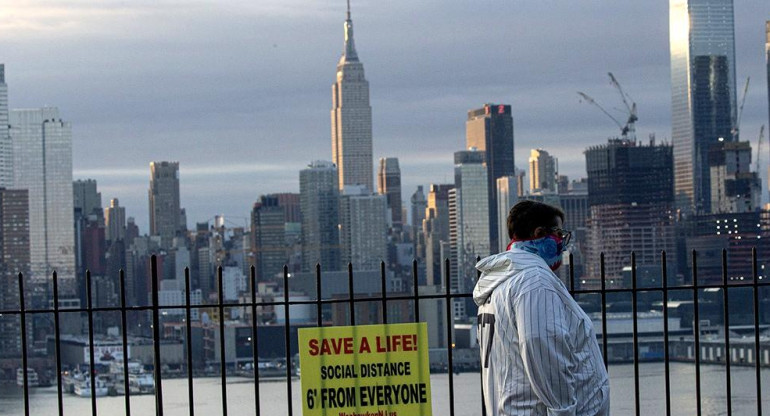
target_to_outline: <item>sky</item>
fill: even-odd
[[[5,63],[11,108],[58,106],[64,119],[73,123],[73,179],[96,179],[105,206],[116,197],[145,233],[148,229],[149,161],[180,161],[181,201],[187,212],[189,228],[223,214],[231,225],[245,225],[253,203],[264,193],[299,191],[299,173],[311,160],[331,160],[330,118],[332,85],[343,44],[344,0],[172,0],[40,0],[0,0],[0,63]],[[637,136],[642,140],[654,133],[660,142],[670,138],[670,78],[668,32],[668,1],[559,0],[351,0],[356,46],[370,84],[375,162],[381,157],[399,157],[405,203],[418,185],[453,182],[453,152],[464,149],[466,111],[492,102],[512,105],[516,164],[525,169],[530,148],[544,148],[559,159],[560,172],[572,178],[585,177],[584,149],[619,134],[617,126],[597,109],[580,101],[576,91],[586,92],[623,121],[620,98],[606,74],[612,72],[638,106]],[[739,97],[747,77],[752,77],[741,123],[742,140],[757,141],[760,125],[769,123],[764,48],[764,20],[770,20],[770,2],[763,0],[735,1],[736,62]],[[770,157],[767,138],[762,153],[763,177]]]

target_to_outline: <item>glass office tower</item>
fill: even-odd
[[[75,293],[75,263],[73,211],[72,149],[71,123],[62,120],[56,107],[41,108],[14,110],[10,112],[10,132],[13,149],[13,157],[14,189],[28,189],[29,207],[30,257],[32,278],[42,281],[50,277],[54,270],[58,272],[62,294],[70,295]]]
[[[677,206],[688,212],[710,213],[710,185],[708,155],[710,148],[721,141],[738,140],[731,135],[736,109],[734,25],[732,0],[670,0],[670,40],[672,103],[672,133],[674,160],[675,187]]]

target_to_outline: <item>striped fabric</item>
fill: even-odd
[[[609,381],[591,320],[573,299],[563,284],[539,256],[517,249],[512,250],[483,259],[475,266],[483,273],[474,291],[474,300],[478,306],[478,339],[481,356],[483,391],[487,415],[609,415]]]

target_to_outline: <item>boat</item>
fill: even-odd
[[[115,361],[110,366],[110,373],[115,377],[124,374],[123,361]],[[140,362],[134,361],[128,361],[128,367],[127,374],[139,374],[143,372],[143,368]]]
[[[286,376],[286,361],[283,359],[275,359],[271,360],[265,359],[259,359],[257,364],[258,374],[260,378],[277,378]],[[246,363],[238,370],[237,374],[250,378],[254,377],[254,367],[252,363]],[[293,376],[295,375],[292,371]]]
[[[110,368],[110,374],[114,384],[115,392],[120,395],[126,395],[125,384],[126,377],[128,377],[129,393],[133,395],[148,394],[153,394],[155,390],[154,378],[152,374],[145,371],[140,363],[136,361],[128,361],[127,371],[124,372],[124,367],[122,362],[113,362]]]
[[[96,375],[94,384],[91,381],[91,377],[86,377],[81,383],[75,384],[73,393],[81,397],[91,397],[93,393],[94,397],[102,397],[108,395],[108,388],[106,383],[97,376]]]
[[[144,372],[137,374],[129,374],[128,378],[129,392],[131,395],[154,394],[155,390],[155,387],[153,375],[149,373]],[[125,395],[125,385],[123,376],[119,375],[116,379],[115,386],[116,394]]]
[[[29,388],[34,387],[38,387],[40,384],[39,378],[37,372],[31,368],[27,368],[27,387]],[[24,371],[20,367],[17,371],[16,381],[18,386],[24,387]]]

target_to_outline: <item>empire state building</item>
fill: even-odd
[[[337,64],[336,81],[332,86],[331,130],[333,162],[337,165],[339,176],[339,190],[348,185],[365,185],[369,191],[373,191],[372,115],[369,100],[369,84],[365,78],[363,64],[360,62],[355,48],[349,2],[348,3],[347,19],[344,24],[345,41],[343,54]]]

